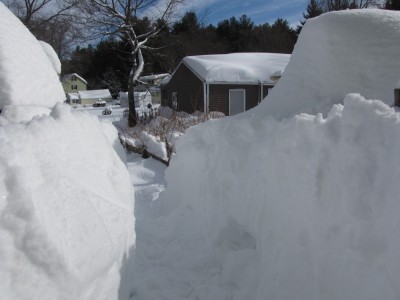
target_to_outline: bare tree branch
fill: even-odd
[[[137,122],[134,97],[134,87],[140,82],[139,78],[144,68],[144,60],[142,50],[156,50],[146,45],[149,41],[160,33],[162,29],[161,26],[162,22],[153,22],[148,30],[144,32],[139,32],[137,23],[140,18],[150,13],[155,20],[167,21],[185,0],[167,0],[163,2],[158,0],[83,0],[79,6],[85,16],[85,22],[92,28],[104,35],[112,35],[117,36],[127,41],[131,47],[132,67],[129,77],[128,83],[129,115],[129,122],[131,126],[135,126]]]

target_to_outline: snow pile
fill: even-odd
[[[47,43],[43,41],[39,41],[39,42],[41,46],[48,58],[57,74],[60,75],[61,73],[61,63],[56,52],[55,51],[52,46]]]
[[[0,109],[7,105],[29,105],[42,106],[50,108],[57,103],[65,100],[65,95],[56,72],[54,72],[53,66],[41,45],[29,31],[1,2],[0,4],[0,40],[3,41],[0,45]]]
[[[262,82],[272,82],[270,76],[277,71],[283,71],[288,63],[290,55],[286,54],[264,53],[233,53],[229,54],[209,55],[192,56],[188,56],[183,59],[183,62],[191,68],[198,75],[207,82],[230,82],[234,83],[241,82],[255,83]]]
[[[57,74],[39,44],[26,29],[4,6],[0,3],[0,104],[6,104],[0,116],[0,299],[11,299],[127,299],[130,289],[126,282],[132,283],[131,270],[122,264],[132,259],[135,238],[133,210],[133,198],[129,175],[121,157],[125,154],[118,140],[116,129],[110,124],[101,124],[97,118],[84,113],[72,113],[70,107],[59,103],[53,106],[60,98],[61,85],[57,80]]]
[[[194,299],[398,299],[400,295],[400,262],[398,255],[400,248],[400,206],[399,197],[400,163],[398,159],[400,148],[400,115],[383,102],[390,103],[399,72],[397,56],[400,48],[400,13],[367,10],[330,13],[311,21],[306,25],[286,71],[266,103],[238,116],[196,126],[178,142],[176,155],[167,171],[167,190],[161,195],[165,213],[172,213],[159,221],[158,228],[163,228],[163,223],[173,222],[172,229],[184,228],[179,232],[200,231],[197,244],[184,244],[187,252],[183,254],[179,247],[183,235],[176,234],[176,241],[168,243],[163,250],[166,256],[176,253],[184,262],[191,258],[190,268],[171,276],[182,280],[182,288],[188,282],[195,283],[185,290]],[[366,100],[359,94],[344,94],[349,91],[360,91],[370,97],[378,97],[385,101]],[[196,279],[188,274],[194,270],[201,275]],[[185,227],[179,222],[185,216],[189,216]],[[279,120],[266,114],[289,117]],[[326,113],[312,115],[302,111]]]
[[[110,143],[116,141],[115,130],[113,138],[108,139],[104,134],[101,126],[96,117],[70,112],[69,108],[60,104],[53,109],[50,116],[43,116],[27,123],[11,124],[1,117],[0,138],[0,238],[2,242],[0,246],[0,267],[1,295],[6,299],[117,299],[120,276],[120,269],[123,257],[134,240],[133,228],[132,193],[126,168]]]
[[[268,103],[263,103],[264,108],[259,110],[259,114],[267,113],[276,117],[288,117],[303,112],[315,114],[319,112],[327,113],[333,104],[342,103],[345,95],[349,93],[360,93],[368,99],[379,99],[389,105],[394,103],[393,91],[400,77],[400,62],[398,58],[400,33],[399,16],[400,12],[369,9],[334,12],[309,20],[303,28],[288,65],[282,78],[268,96]]]

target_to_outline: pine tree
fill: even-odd
[[[301,25],[300,24],[297,28],[297,33],[300,33],[301,30],[304,25],[308,19],[316,17],[320,15],[324,12],[323,8],[320,3],[316,0],[310,0],[309,4],[308,4],[306,9],[306,13],[303,13],[303,18],[305,19],[300,21]]]

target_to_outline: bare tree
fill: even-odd
[[[45,41],[52,45],[60,57],[64,56],[68,51],[72,44],[77,42],[77,39],[82,37],[81,31],[77,22],[75,22],[76,18],[76,7],[80,0],[6,0],[5,4],[24,24],[38,39]]]
[[[108,35],[116,36],[128,43],[131,47],[132,67],[129,77],[128,84],[129,118],[129,126],[136,126],[137,120],[134,97],[134,87],[138,84],[143,83],[139,79],[144,67],[144,62],[142,50],[155,50],[148,46],[148,41],[152,38],[156,36],[161,32],[163,24],[166,24],[177,11],[180,5],[184,4],[184,0],[86,0],[82,2],[81,8],[86,18],[87,24],[91,26],[94,30],[99,30],[103,36]],[[143,32],[138,31],[138,24],[141,18],[146,16],[151,22],[150,27]]]
[[[36,28],[41,26],[53,20],[62,17],[72,17],[71,10],[76,7],[76,4],[80,1],[76,0],[67,0],[63,1],[57,0],[15,0],[11,1],[7,1],[6,5],[7,5],[9,9],[13,11],[20,20],[30,29]]]

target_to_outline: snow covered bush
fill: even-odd
[[[9,300],[30,299],[108,299],[128,298],[130,290],[126,283],[132,284],[131,271],[122,264],[132,259],[135,239],[133,208],[133,195],[128,172],[122,160],[124,152],[119,142],[116,130],[109,124],[101,124],[97,118],[83,113],[72,113],[70,107],[61,104],[65,97],[57,73],[61,64],[48,44],[40,44],[11,12],[0,2],[0,110],[0,195],[0,298]]]

